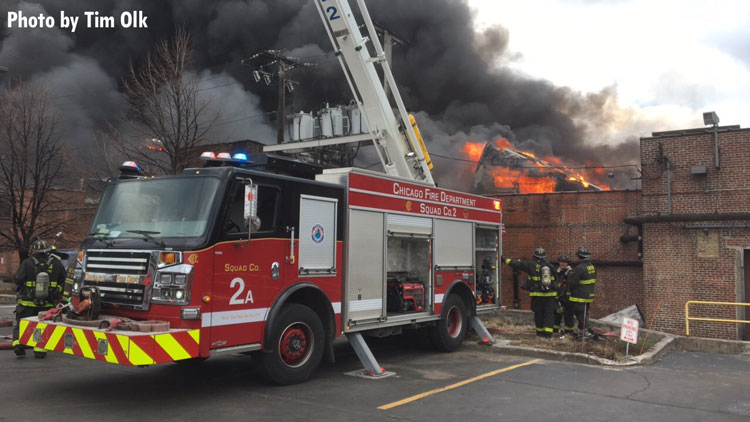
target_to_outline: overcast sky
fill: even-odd
[[[618,129],[618,135],[645,135],[645,131],[677,129],[703,126],[702,111],[716,111],[723,125],[736,124],[750,128],[750,0],[703,1],[649,0],[556,0],[534,1],[502,0],[469,0],[470,5],[478,11],[476,22],[479,28],[499,24],[510,31],[509,53],[502,58],[503,64],[523,73],[584,92],[596,92],[608,86],[616,86],[619,104],[629,117]]]

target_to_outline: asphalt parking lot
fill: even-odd
[[[129,368],[51,353],[46,359],[16,358],[11,351],[0,351],[0,420],[46,420],[64,418],[95,420],[293,420],[360,421],[383,420],[455,420],[483,418],[506,421],[657,420],[664,421],[747,420],[750,416],[750,357],[673,352],[654,365],[627,369],[614,369],[496,354],[465,348],[453,354],[440,354],[413,346],[409,338],[393,338],[376,341],[372,349],[382,365],[397,375],[373,381],[344,374],[361,367],[347,344],[342,344],[337,350],[337,364],[324,364],[308,383],[287,387],[270,386],[256,375],[250,357],[239,355],[213,358],[194,366],[169,364],[144,368]],[[10,334],[10,327],[0,328],[0,335]]]

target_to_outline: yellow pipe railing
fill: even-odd
[[[750,306],[750,303],[726,302],[698,301],[687,301],[685,304],[685,314],[686,336],[690,335],[689,325],[689,321],[699,321],[718,322],[741,323],[746,323],[750,324],[750,321],[746,320],[718,319],[716,318],[705,318],[689,317],[689,305],[692,304],[720,305],[733,306]]]

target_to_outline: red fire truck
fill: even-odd
[[[354,96],[367,118],[370,134],[387,174],[352,168],[315,171],[297,161],[281,157],[205,153],[206,167],[186,169],[181,175],[156,177],[137,176],[118,181],[106,189],[82,253],[76,289],[94,288],[100,297],[107,322],[96,326],[28,317],[20,323],[22,344],[117,364],[138,366],[206,358],[215,354],[251,352],[269,379],[282,385],[307,380],[324,356],[333,360],[333,339],[345,334],[369,374],[380,377],[385,373],[368,348],[363,335],[383,336],[402,332],[404,328],[425,330],[438,350],[453,351],[460,345],[470,327],[491,341],[476,313],[496,309],[499,275],[496,269],[501,251],[501,203],[497,200],[435,187],[422,144],[406,114],[395,84],[391,83],[398,113],[393,112],[366,48],[347,3],[339,0],[315,1],[353,88]],[[118,318],[143,322],[140,327],[160,327],[154,321],[166,322],[156,331],[117,328]],[[371,35],[376,34],[362,1],[359,6]],[[387,63],[380,59],[386,79],[393,81]],[[370,38],[379,58],[383,52],[376,38]],[[132,162],[123,170],[137,173]]]

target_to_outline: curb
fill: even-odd
[[[624,362],[619,362],[590,355],[581,353],[556,351],[551,350],[509,345],[501,340],[490,346],[479,343],[468,343],[463,346],[469,349],[479,351],[488,351],[494,353],[502,353],[527,357],[541,358],[547,360],[561,361],[581,364],[596,365],[616,367],[624,367],[646,365],[653,363],[665,355],[675,347],[676,341],[676,336],[665,335],[653,348],[652,350],[640,356],[632,357],[630,361]]]
[[[16,296],[11,294],[0,294],[0,304],[15,304],[16,302]]]
[[[13,325],[13,320],[9,319],[0,318],[0,327],[8,327]]]
[[[0,342],[0,350],[11,350],[12,348],[12,342]]]

